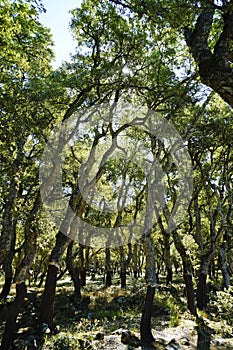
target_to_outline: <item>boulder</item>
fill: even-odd
[[[174,339],[173,339],[166,345],[165,350],[182,350],[182,349],[179,343]]]

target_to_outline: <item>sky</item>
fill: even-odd
[[[81,3],[81,0],[43,0],[43,4],[47,12],[40,14],[40,22],[47,27],[51,29],[51,32],[53,36],[53,40],[55,44],[54,50],[56,58],[53,64],[54,68],[59,67],[62,63],[62,61],[68,61],[70,57],[70,53],[75,53],[75,43],[69,30],[69,23],[71,19],[71,14],[69,14],[69,10],[79,7]]]

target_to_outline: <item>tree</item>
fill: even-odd
[[[16,202],[27,193],[32,185],[30,175],[26,178],[22,179],[26,167],[30,167],[33,173],[33,165],[31,161],[31,156],[33,152],[33,144],[29,145],[29,139],[32,135],[36,138],[41,127],[46,123],[47,114],[41,105],[42,101],[38,89],[40,83],[40,92],[44,87],[42,82],[51,70],[50,61],[52,57],[51,47],[51,39],[48,31],[41,26],[37,21],[38,13],[35,7],[29,3],[27,4],[21,1],[12,2],[8,1],[4,1],[2,5],[2,19],[4,29],[0,33],[2,45],[1,55],[2,67],[2,80],[0,93],[1,109],[1,131],[0,138],[3,151],[1,155],[1,164],[2,162],[1,174],[4,202],[2,210],[2,226],[0,239],[2,248],[0,259],[0,264],[3,264],[6,277],[5,285],[1,295],[5,297],[8,294],[12,278],[12,273],[11,266],[13,261],[16,238],[16,226],[18,215],[16,208]],[[8,142],[9,138],[11,141],[10,148]],[[33,117],[37,114],[37,119]],[[43,51],[40,46],[44,47]]]
[[[138,14],[139,18],[144,17],[150,21],[151,25],[157,27],[166,24],[169,28],[170,33],[176,31],[184,37],[195,62],[196,62],[201,81],[206,85],[210,87],[216,92],[231,106],[233,106],[233,92],[232,69],[232,47],[233,35],[232,31],[233,19],[233,14],[232,1],[221,1],[216,4],[214,0],[206,1],[179,1],[179,3],[172,0],[167,0],[160,2],[156,2],[152,0],[146,0],[142,2],[137,0],[131,2],[122,0],[110,0],[115,4]]]
[[[13,341],[18,312],[23,303],[26,292],[25,281],[28,277],[28,272],[34,260],[37,234],[36,222],[38,213],[40,209],[40,197],[38,193],[38,169],[36,163],[43,144],[43,130],[49,123],[48,111],[45,106],[43,97],[46,77],[52,72],[50,62],[53,55],[51,49],[51,37],[48,30],[44,28],[38,21],[38,10],[34,2],[12,1],[5,0],[1,3],[2,25],[0,35],[2,47],[1,51],[2,71],[2,77],[0,93],[1,109],[1,127],[0,140],[3,151],[1,155],[1,189],[3,193],[1,234],[0,238],[1,246],[0,264],[5,272],[5,283],[0,297],[7,297],[11,286],[13,275],[13,260],[17,252],[21,252],[23,257],[16,269],[15,278],[17,295],[9,310],[1,348],[7,350]],[[20,239],[20,223],[25,222],[24,231],[24,243],[17,249]],[[42,141],[36,153],[35,149],[39,140]]]

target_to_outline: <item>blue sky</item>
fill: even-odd
[[[40,15],[40,20],[42,24],[51,29],[51,30],[55,44],[54,51],[55,51],[56,59],[53,65],[56,68],[61,65],[62,61],[69,60],[70,54],[75,52],[75,43],[70,32],[68,28],[71,17],[71,14],[69,14],[69,10],[80,6],[81,0],[43,0],[43,4],[47,11]]]

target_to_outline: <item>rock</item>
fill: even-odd
[[[121,335],[123,331],[128,331],[122,328],[121,328],[119,329],[118,329],[112,332],[113,335]]]
[[[165,348],[165,350],[182,350],[182,349],[179,343],[174,339],[172,339],[167,345]]]
[[[140,339],[133,334],[130,330],[124,330],[123,332],[122,330],[121,341],[122,343],[133,347],[138,347],[142,344],[141,343]]]
[[[153,343],[153,348],[157,350],[164,350],[166,343],[166,342],[163,338],[160,338],[156,339]]]
[[[217,347],[227,349],[232,349],[232,347],[229,348],[230,344],[232,344],[232,340],[229,341],[229,339],[220,338],[216,338],[212,340],[211,343],[214,347],[219,348]]]
[[[95,337],[95,340],[104,340],[104,335],[106,335],[102,332],[98,332]]]
[[[113,335],[108,335],[110,336],[106,336],[105,339],[110,343],[114,343],[115,342],[117,337]]]
[[[181,338],[180,341],[181,345],[188,346],[190,345],[190,342],[187,338],[183,337],[185,338]]]

